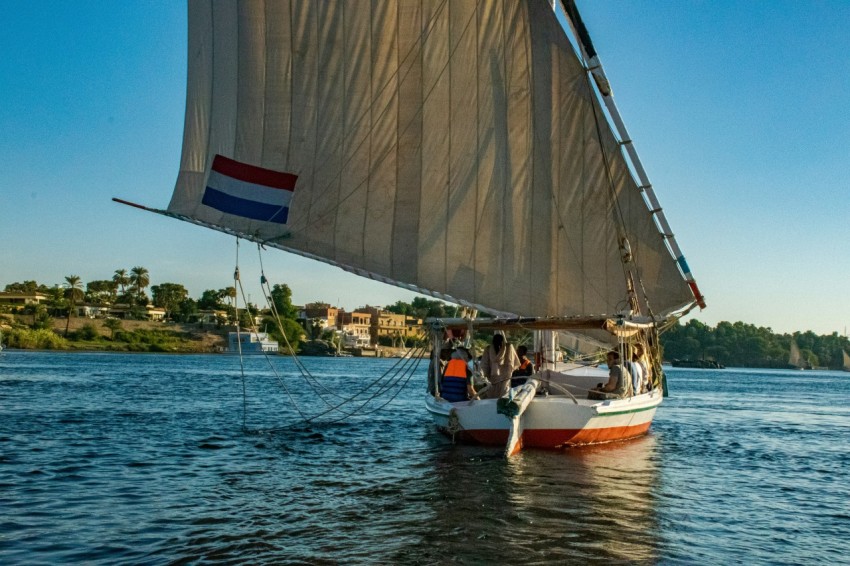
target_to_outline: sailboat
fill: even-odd
[[[845,371],[850,372],[850,355],[844,350],[842,350],[843,358],[843,364],[842,368],[844,372]]]
[[[573,0],[563,0],[560,7],[545,0],[374,0],[369,3],[301,0],[226,2],[194,0],[189,3],[188,86],[182,158],[173,195],[166,210],[118,201],[339,267],[358,275],[466,307],[469,317],[426,321],[432,337],[432,359],[425,405],[437,428],[458,438],[505,445],[509,455],[525,446],[551,448],[624,439],[646,434],[665,391],[658,349],[657,331],[705,303],[614,102],[610,84]],[[534,334],[537,374],[499,399],[481,397],[451,402],[440,395],[441,358],[476,332],[508,334],[519,331]],[[556,335],[563,331],[590,337],[630,358],[636,343],[644,346],[655,386],[618,399],[589,400],[586,392],[609,373],[598,368],[558,366]],[[559,22],[557,8],[566,15],[567,27]]]
[[[803,359],[800,349],[795,340],[792,340],[790,344],[789,365],[790,369],[796,369],[801,370],[812,369],[811,365],[807,361]]]

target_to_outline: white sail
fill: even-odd
[[[803,360],[801,352],[796,342],[793,339],[790,344],[789,365],[795,368],[799,369],[803,369],[806,367],[806,363]]]
[[[842,350],[843,358],[843,369],[846,371],[850,371],[850,356],[846,351]]]
[[[360,2],[297,0],[261,1],[192,0],[189,9],[189,75],[183,156],[169,212],[387,281],[494,312],[533,316],[613,315],[628,308],[627,271],[635,278],[639,307],[659,314],[689,307],[695,300],[653,219],[599,105],[585,71],[547,1],[395,0]],[[213,165],[218,157],[274,177],[269,186],[232,178]],[[254,193],[260,210],[286,211],[274,216],[231,214],[211,196],[240,203]],[[624,236],[630,245],[632,261],[622,262]]]

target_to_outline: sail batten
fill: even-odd
[[[283,248],[369,277],[490,312],[542,317],[618,313],[628,306],[627,269],[639,278],[654,312],[668,312],[692,301],[692,294],[658,234],[657,222],[635,182],[580,62],[546,1],[374,0],[367,5],[302,0],[226,2],[190,1],[188,94],[183,159],[168,212],[268,243],[286,232]],[[284,226],[225,212],[202,203],[215,155],[298,177]],[[626,236],[634,252],[634,264],[624,269],[619,246]]]

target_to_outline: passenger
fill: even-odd
[[[609,399],[620,399],[627,396],[631,388],[631,376],[628,371],[620,363],[620,355],[616,350],[608,351],[607,358],[607,364],[609,368],[609,381],[605,384],[598,384],[596,388],[592,389],[588,392],[588,399],[604,400]]]
[[[482,393],[483,398],[498,398],[507,393],[510,387],[511,376],[514,370],[520,366],[520,361],[513,346],[507,343],[504,336],[500,334],[495,334],[490,345],[483,351],[480,368],[492,386]]]
[[[440,389],[440,394],[442,398],[450,402],[458,402],[468,400],[474,393],[470,377],[472,373],[468,365],[469,356],[464,348],[459,348],[451,354],[451,358],[446,366],[442,377]]]
[[[517,353],[520,364],[518,369],[514,370],[512,374],[511,385],[512,388],[523,384],[527,381],[527,377],[533,375],[533,365],[527,356],[527,346],[522,345],[517,348]]]
[[[633,350],[631,364],[634,393],[636,395],[644,393],[651,389],[651,381],[649,377],[649,373],[643,344],[636,343]]]

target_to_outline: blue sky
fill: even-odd
[[[850,182],[850,1],[590,1],[578,4],[613,86],[616,99],[635,144],[709,306],[692,317],[712,325],[720,321],[742,321],[784,332],[809,329],[819,333],[844,332],[850,324]],[[137,2],[6,2],[0,30],[0,199],[0,286],[30,278],[52,286],[73,273],[86,281],[110,278],[117,268],[148,267],[153,283],[183,282],[193,295],[231,285],[236,245],[231,237],[110,202],[113,195],[162,209],[167,206],[178,168],[182,139],[186,65],[186,6],[173,0]],[[323,300],[349,308],[365,304],[383,305],[414,297],[409,292],[362,280],[337,269],[283,253],[269,252],[262,257],[268,279],[292,286],[296,303]],[[259,303],[257,249],[243,243],[240,259],[246,290]]]

